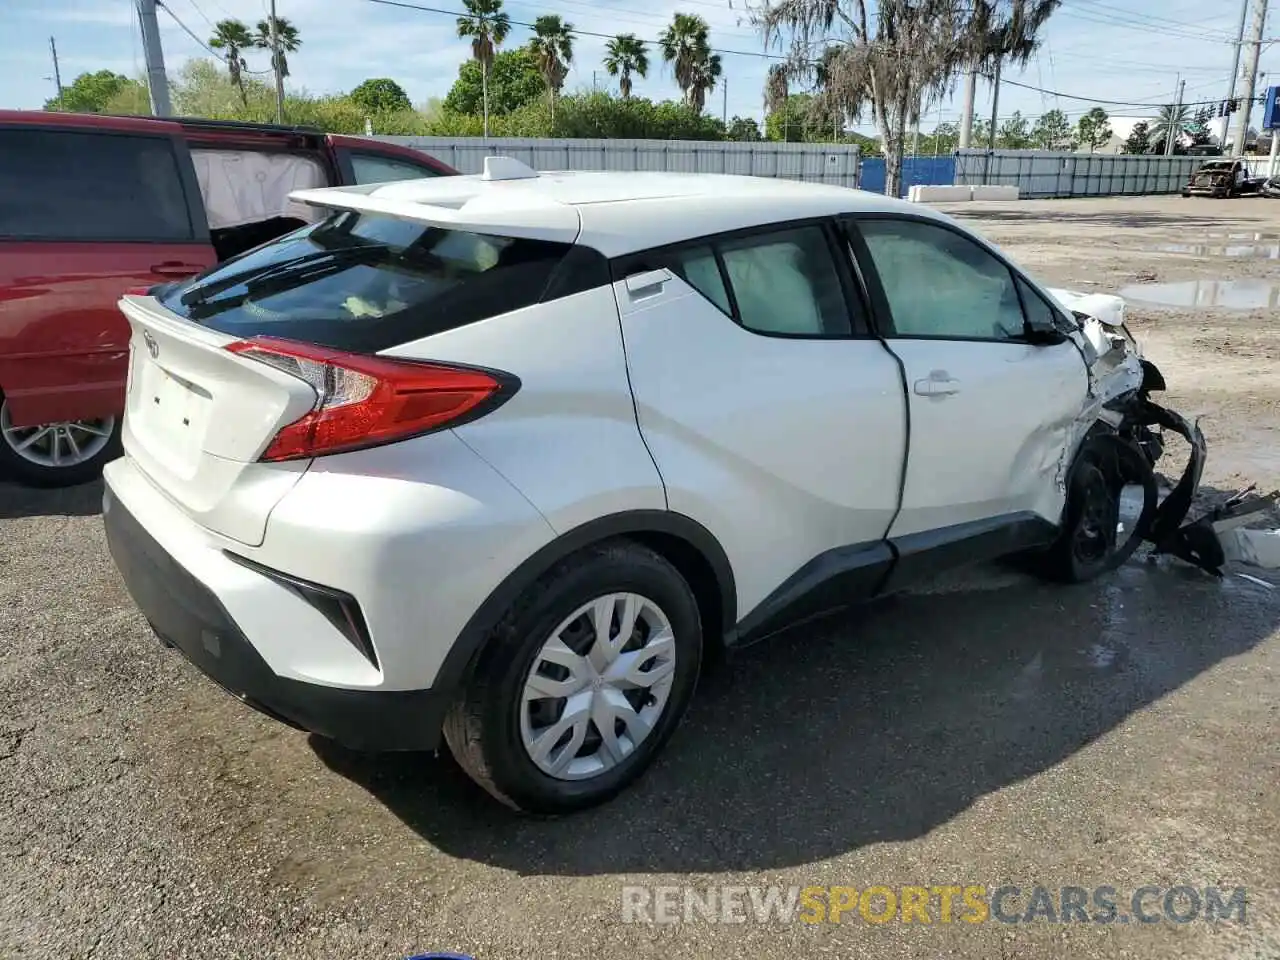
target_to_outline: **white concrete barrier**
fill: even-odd
[[[966,186],[935,185],[918,185],[910,187],[908,198],[911,202],[949,202],[970,201],[972,188]]]
[[[992,186],[972,186],[972,200],[986,200],[1009,201],[1019,200],[1020,190],[1018,186]]]

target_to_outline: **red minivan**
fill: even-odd
[[[287,200],[293,189],[457,174],[455,170],[418,151],[368,139],[331,135],[310,129],[195,119],[157,119],[0,110],[0,475],[46,487],[75,484],[97,477],[103,464],[117,454],[127,368],[129,326],[115,304],[131,287],[149,287],[195,274],[314,220],[319,212]]]

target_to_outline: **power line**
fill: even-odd
[[[1138,23],[1149,22],[1156,25],[1169,25],[1181,31],[1196,25],[1196,23],[1148,14],[1115,6],[1098,0],[1075,0],[1076,3],[1081,3],[1098,8],[1101,12],[1096,15],[1120,18],[1125,17],[1129,22]],[[1209,32],[1222,34],[1224,39],[1230,42],[1234,42],[1227,31],[1215,28],[1207,28]],[[1213,22],[1217,17],[1200,23],[1206,23]]]
[[[215,28],[215,24],[204,12],[197,3],[196,0],[187,0],[197,13],[211,28]]]
[[[169,6],[160,0],[156,0],[157,7],[165,11],[176,24],[198,45],[216,59],[222,59],[220,55],[215,51],[203,40],[188,27],[172,10]]]

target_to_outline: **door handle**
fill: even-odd
[[[914,381],[914,392],[918,395],[928,397],[939,397],[957,394],[960,389],[960,381],[953,378],[945,371],[937,370],[931,372],[927,378]]]
[[[659,293],[661,289],[672,277],[671,271],[662,268],[628,276],[625,281],[628,293],[634,297]]]
[[[170,277],[186,277],[193,276],[206,268],[202,265],[185,263],[177,261],[166,261],[150,266],[150,272],[156,275]]]

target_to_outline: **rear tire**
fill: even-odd
[[[30,486],[53,488],[77,485],[97,479],[106,463],[120,456],[122,417],[110,417],[97,420],[46,424],[32,428],[18,428],[13,425],[8,401],[0,396],[0,478],[10,478]]]
[[[452,753],[469,776],[496,798],[516,810],[540,814],[561,814],[607,802],[642,774],[673,732],[692,697],[699,671],[703,642],[699,610],[693,593],[679,572],[659,554],[635,542],[617,540],[584,549],[545,575],[518,600],[488,638],[469,682],[447,713],[443,733]],[[600,624],[612,633],[602,644]],[[635,624],[623,637],[624,623]]]

